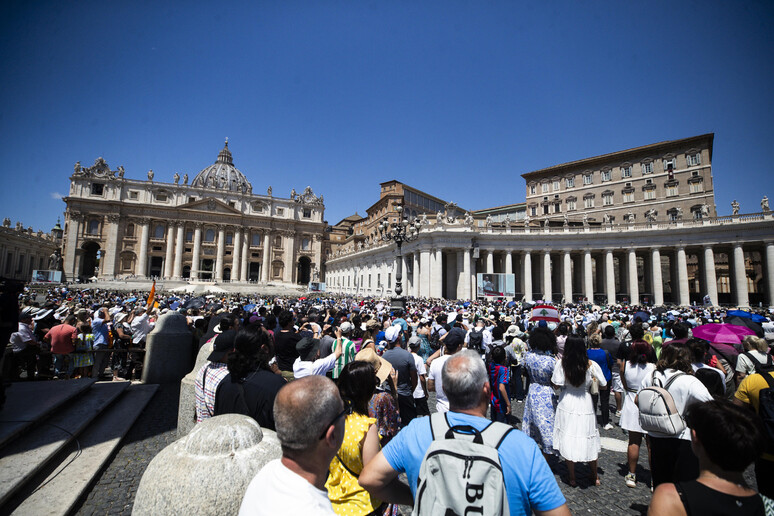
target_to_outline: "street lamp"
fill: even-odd
[[[417,219],[410,221],[403,217],[403,205],[397,205],[395,209],[398,213],[398,221],[390,223],[386,217],[378,226],[379,237],[382,241],[389,242],[394,241],[397,245],[397,258],[395,296],[390,303],[393,310],[405,310],[405,299],[401,296],[402,292],[402,243],[416,240],[422,223]]]

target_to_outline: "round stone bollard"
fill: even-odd
[[[179,382],[191,369],[192,332],[188,329],[186,317],[178,312],[169,312],[160,317],[154,328],[148,335],[146,341],[146,349],[142,377],[143,383],[162,384]]]
[[[250,482],[262,467],[270,461],[281,457],[281,448],[275,432],[261,429],[255,420],[246,416],[234,414],[227,414],[208,419],[197,425],[191,433],[168,446],[151,461],[140,481],[132,510],[133,516],[176,516],[182,514],[194,514],[220,516],[237,514],[244,494]]]
[[[200,348],[193,369],[181,380],[180,388],[178,416],[177,435],[178,438],[185,436],[191,431],[195,424],[196,419],[195,408],[195,384],[196,376],[203,365],[207,362],[207,358],[212,351],[212,344],[206,344]]]

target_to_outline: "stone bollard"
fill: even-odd
[[[159,453],[149,464],[140,481],[131,513],[136,516],[176,516],[182,514],[195,514],[219,516],[237,514],[244,494],[250,482],[262,467],[270,461],[281,457],[281,448],[275,432],[261,429],[255,420],[244,415],[228,414],[208,419],[200,424],[188,435],[174,442]]]
[[[143,383],[163,384],[179,382],[191,368],[191,362],[192,332],[188,329],[186,317],[178,312],[169,312],[159,318],[154,329],[147,335],[145,357],[142,376]]]
[[[193,368],[182,380],[180,386],[178,417],[177,434],[178,438],[185,436],[193,429],[196,420],[195,411],[195,385],[196,375],[203,365],[207,362],[207,358],[212,351],[212,343],[204,345],[200,348]]]

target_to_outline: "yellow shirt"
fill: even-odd
[[[334,510],[338,515],[368,515],[380,506],[382,502],[374,498],[358,484],[358,478],[354,476],[341,464],[342,460],[353,473],[359,475],[363,468],[362,453],[362,443],[370,426],[376,424],[377,419],[354,413],[346,417],[345,426],[345,436],[337,456],[332,459],[330,466],[330,473],[325,485]]]
[[[752,406],[757,414],[759,411],[759,407],[760,399],[759,395],[761,390],[768,388],[768,384],[764,378],[757,374],[752,374],[745,377],[739,386],[734,396],[741,401]],[[764,460],[774,461],[774,454],[764,453],[762,457]],[[774,379],[774,372],[771,372],[770,374]]]

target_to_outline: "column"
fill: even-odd
[[[284,264],[283,271],[283,282],[288,283],[293,283],[295,265],[294,254],[294,238],[290,232],[287,232],[283,237],[284,248],[283,259]]]
[[[464,251],[459,249],[456,253],[456,288],[455,297],[458,299],[465,299],[464,292],[464,286],[466,277],[464,269]]]
[[[634,249],[629,249],[628,254],[628,286],[630,301],[630,305],[639,305],[640,302],[639,297],[639,288],[637,268],[637,257]]]
[[[219,224],[218,229],[218,234],[217,249],[216,260],[215,281],[220,283],[223,279],[224,260],[225,240],[225,226]]]
[[[119,249],[118,228],[119,216],[115,214],[107,215],[108,226],[107,231],[106,249],[101,260],[100,269],[100,276],[105,277],[115,277],[116,266],[118,259]]]
[[[67,281],[74,281],[78,276],[75,263],[76,250],[78,246],[78,239],[80,232],[81,213],[70,212],[66,240],[66,246],[64,256],[64,270],[67,276]],[[11,276],[15,273],[15,269],[12,265],[9,275]],[[1,272],[5,273],[5,269]]]
[[[190,278],[194,280],[198,279],[200,266],[201,247],[202,231],[202,224],[198,222],[195,223],[194,236],[192,261]]]
[[[420,284],[419,286],[420,276],[419,272],[420,270],[419,255],[416,251],[412,253],[413,265],[413,270],[411,288],[412,295],[415,297],[420,297]]]
[[[430,287],[431,297],[438,298],[442,297],[443,278],[442,257],[443,252],[441,248],[436,248],[433,254],[431,277],[431,283]]]
[[[690,306],[689,284],[688,279],[687,260],[685,248],[682,246],[677,248],[677,262],[678,284],[678,294],[679,304],[682,306]]]
[[[594,283],[591,250],[584,250],[583,259],[584,266],[583,267],[583,271],[584,295],[589,303],[594,303],[594,289],[593,287]]]
[[[232,256],[231,279],[232,282],[238,281],[240,276],[239,277],[238,271],[240,271],[240,259],[242,248],[241,241],[242,233],[239,228],[235,228],[234,235]]]
[[[736,303],[739,308],[748,308],[749,306],[748,289],[744,256],[744,251],[741,244],[737,243],[733,248],[734,274],[734,279],[736,290]]]
[[[766,250],[766,269],[768,292],[768,301],[770,307],[774,308],[774,241],[765,242]]]
[[[573,303],[572,292],[573,292],[572,285],[572,259],[570,251],[566,250],[563,255],[563,295],[566,303]]]
[[[271,277],[270,272],[271,262],[270,264],[271,244],[271,238],[270,231],[265,230],[263,237],[262,262],[261,273],[261,281],[264,283],[268,283]]]
[[[663,291],[663,286],[661,262],[660,251],[658,248],[653,248],[651,252],[651,263],[652,273],[653,295],[654,297],[653,302],[654,306],[661,306],[664,304]]]
[[[504,268],[505,274],[512,274],[513,272],[512,259],[512,251],[508,249],[505,253],[504,258],[505,262],[505,266]]]
[[[166,249],[164,265],[162,274],[164,279],[168,279],[172,277],[173,271],[175,228],[173,223],[169,222],[167,225],[166,238]]]
[[[250,252],[249,248],[250,244],[250,234],[249,230],[246,230],[243,235],[242,239],[241,262],[240,270],[240,274],[239,278],[241,282],[248,282],[249,262],[248,257]]]
[[[489,250],[486,251],[486,270],[485,268],[486,273],[494,273],[494,260],[493,251]]]
[[[711,246],[704,246],[704,286],[705,292],[710,298],[711,304],[714,306],[718,306],[717,280],[715,267],[714,252]],[[768,281],[772,282],[772,277],[770,276]]]
[[[462,299],[470,299],[473,297],[471,293],[471,251],[467,244],[463,252],[463,256],[462,267],[463,269],[461,282],[463,287]]]
[[[531,254],[528,250],[524,252],[523,260],[524,268],[523,274],[524,278],[524,297],[526,301],[533,301],[532,284],[532,275]]]
[[[420,278],[420,297],[430,297],[430,290],[431,272],[430,268],[431,254],[429,249],[425,250],[422,250],[420,254],[420,269],[421,273]]]
[[[174,262],[174,269],[173,274],[174,278],[178,279],[182,278],[182,266],[184,250],[185,224],[181,221],[177,221],[177,227],[176,244]]]
[[[608,305],[615,304],[616,300],[614,267],[614,259],[612,250],[605,250],[605,287]]]
[[[140,221],[141,227],[139,248],[139,252],[137,259],[136,275],[142,277],[147,277],[147,269],[148,259],[147,255],[148,249],[149,227],[150,222],[147,218]]]
[[[543,299],[547,302],[552,302],[552,291],[551,268],[551,260],[550,251],[546,250],[543,254],[543,283],[542,287],[543,293]]]

